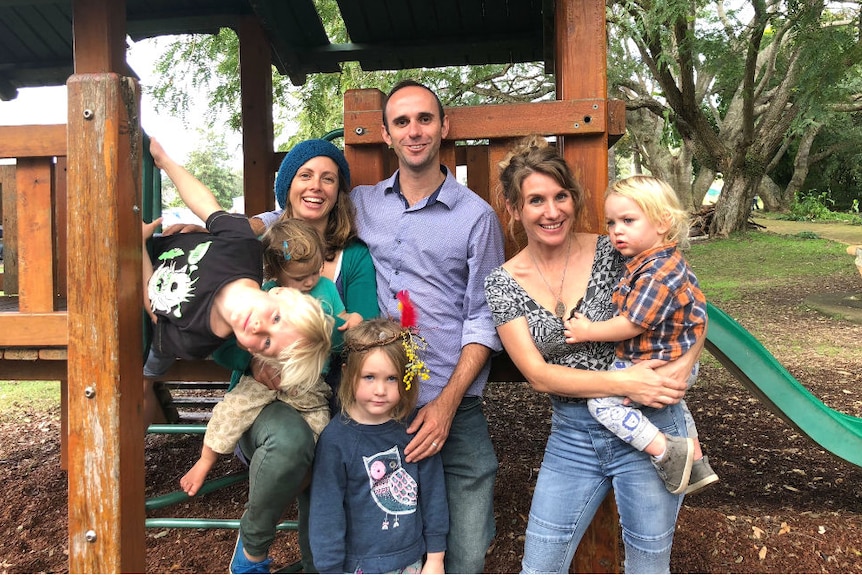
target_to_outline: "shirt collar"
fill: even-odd
[[[449,207],[451,207],[451,198],[447,199],[448,194],[444,193],[449,181],[451,174],[447,167],[441,164],[439,169],[446,177],[439,187],[427,198],[414,207],[430,206],[439,201]],[[400,189],[400,177],[399,179],[400,170],[397,170],[386,184],[385,193],[395,193],[405,203],[405,208],[409,207],[407,201],[403,196]]]

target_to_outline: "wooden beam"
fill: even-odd
[[[603,134],[607,128],[606,100],[602,99],[576,100],[470,106],[446,108],[450,121],[450,129],[446,140],[467,140],[525,136],[537,133],[544,135],[572,135]],[[358,111],[347,111],[344,116],[345,143],[355,145],[384,143],[381,132],[382,118],[382,99],[381,108]]]
[[[18,158],[66,156],[66,125],[25,125],[23,126],[0,126],[0,158]]]
[[[239,39],[243,152],[243,173],[245,214],[253,215],[272,209],[275,204],[274,187],[275,171],[272,167],[273,162],[274,144],[271,49],[264,31],[255,17],[248,15],[240,18]]]
[[[47,346],[64,346],[68,344],[67,312],[26,313],[14,312],[1,312],[0,317],[0,346],[23,346],[36,348]]]
[[[69,540],[69,572],[83,573],[145,572],[144,447],[142,407],[142,340],[141,317],[142,287],[140,217],[142,144],[139,89],[135,80],[108,73],[72,76],[68,83],[69,126],[68,181],[68,255],[73,264],[68,270]]]

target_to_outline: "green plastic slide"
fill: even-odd
[[[853,417],[830,408],[798,382],[755,337],[727,314],[715,306],[708,304],[708,329],[706,347],[718,361],[763,403],[773,412],[828,451],[862,468],[862,418]]]

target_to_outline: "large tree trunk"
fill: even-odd
[[[794,162],[794,171],[790,181],[781,195],[781,204],[783,209],[788,209],[795,198],[796,194],[801,188],[808,174],[810,166],[810,151],[814,140],[822,128],[824,124],[816,123],[812,123],[805,132],[800,140],[798,150]]]
[[[735,231],[745,229],[750,215],[752,202],[762,176],[750,176],[746,177],[740,174],[725,176],[723,189],[716,206],[715,213],[710,225],[709,236],[725,238]]]
[[[777,212],[786,210],[788,206],[782,206],[781,198],[782,196],[782,189],[767,175],[762,178],[757,193],[763,203],[763,210],[769,212]]]

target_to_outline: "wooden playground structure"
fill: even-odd
[[[273,179],[281,156],[273,150],[271,64],[300,82],[308,72],[331,71],[333,55],[323,50],[314,67],[288,60],[276,23],[307,16],[302,10],[314,10],[311,0],[281,3],[277,1],[165,2],[90,0],[21,2],[21,13],[32,4],[65,7],[71,28],[74,66],[68,78],[68,124],[51,126],[0,126],[0,158],[14,158],[15,166],[0,166],[5,249],[4,294],[0,299],[0,380],[60,380],[63,406],[63,463],[68,472],[69,572],[145,572],[144,445],[141,427],[142,319],[140,225],[155,176],[143,167],[143,136],[140,123],[140,87],[125,61],[126,31],[145,27],[138,19],[150,9],[163,14],[175,8],[189,11],[168,33],[203,31],[193,5],[214,4],[224,11],[240,6],[232,16],[240,40],[245,202],[247,213],[255,214],[273,206]],[[605,3],[601,0],[510,0],[500,3],[514,20],[538,10],[541,25],[539,52],[556,78],[556,102],[449,108],[451,130],[442,150],[444,162],[454,171],[456,165],[466,166],[469,187],[489,201],[497,183],[497,165],[516,138],[533,133],[553,136],[589,194],[589,226],[594,232],[602,229],[601,198],[608,179],[608,148],[624,133],[625,111],[621,102],[607,99]],[[380,133],[383,94],[377,90],[350,90],[344,96],[344,146],[354,185],[374,183],[392,174],[392,160]],[[575,557],[578,571],[618,572],[619,526],[611,499],[607,500]],[[179,362],[167,377],[176,380],[220,380],[227,375],[209,362]],[[370,0],[346,0],[338,2],[350,30],[349,18],[381,4]],[[439,2],[438,10],[481,10],[485,1]],[[431,66],[435,56],[435,43],[426,39],[414,62]],[[494,381],[521,381],[510,368],[499,362],[491,373]],[[480,63],[500,61],[498,33]],[[370,41],[373,30],[351,32],[355,42]],[[0,72],[0,97],[9,93],[9,85]],[[409,2],[416,11],[426,2]],[[495,205],[505,227],[506,214]]]

